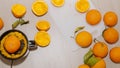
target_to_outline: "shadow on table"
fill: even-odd
[[[13,66],[18,65],[25,61],[25,60],[29,54],[29,51],[28,54],[27,54],[20,58],[15,60],[13,60],[13,65],[12,63]],[[0,60],[4,63],[11,66],[12,60],[4,58],[1,54],[0,56]]]

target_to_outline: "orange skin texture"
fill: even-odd
[[[117,42],[119,38],[119,34],[117,30],[114,28],[107,28],[103,33],[103,37],[105,40],[107,42],[111,44],[116,43]]]
[[[110,55],[110,59],[114,62],[116,63],[120,63],[120,47],[115,47],[110,50],[110,54],[108,55]]]
[[[17,37],[12,35],[12,36],[7,37],[4,44],[5,49],[10,53],[15,53],[17,50],[18,52],[18,50],[20,47],[20,41]]]
[[[101,15],[99,11],[95,9],[91,9],[93,10],[88,11],[86,15],[86,19],[87,23],[91,25],[95,25],[99,23],[101,20]]]
[[[103,58],[107,56],[108,52],[108,46],[103,42],[98,42],[94,44],[93,48],[93,52],[95,56]]]
[[[82,47],[86,47],[90,46],[90,45],[92,42],[92,36],[89,32],[85,31],[82,31],[77,34],[75,39],[77,44]]]
[[[117,14],[111,11],[110,11],[106,13],[105,14],[103,20],[105,25],[111,27],[115,26],[117,24],[118,20]]]

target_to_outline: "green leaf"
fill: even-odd
[[[20,25],[28,24],[29,22],[30,21],[26,21],[23,19],[18,20],[20,21]]]
[[[12,27],[13,29],[17,27],[19,24],[20,23],[19,20],[16,20],[12,25]]]
[[[95,65],[99,60],[100,62],[100,59],[95,57],[93,54],[92,58],[91,56],[87,63],[87,65],[91,66],[91,67]]]
[[[76,33],[81,30],[85,28],[85,26],[79,26],[81,27],[77,27],[74,32],[75,33]]]
[[[84,56],[84,63],[87,64],[87,63],[91,56],[92,57],[93,56],[93,52],[91,48]]]

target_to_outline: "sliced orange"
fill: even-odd
[[[32,6],[32,10],[35,15],[40,16],[41,16],[47,13],[48,11],[48,7],[47,2],[46,4],[44,0],[35,0],[37,1],[33,2]]]
[[[85,12],[90,8],[90,4],[89,4],[88,0],[78,0],[75,5],[76,10],[79,12]]]
[[[36,25],[37,29],[42,31],[46,31],[49,30],[50,26],[50,23],[46,20],[40,20],[42,21],[38,21]]]
[[[37,32],[37,34],[35,36],[35,43],[40,46],[43,47],[48,46],[50,42],[50,35],[45,31],[41,31]]]
[[[24,16],[26,12],[26,7],[24,5],[20,4],[15,4],[13,5],[11,10],[14,16],[18,18],[20,18]]]
[[[51,2],[53,5],[58,7],[63,6],[63,5],[65,1],[63,0],[51,0]]]

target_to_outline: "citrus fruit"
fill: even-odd
[[[42,21],[38,21],[36,24],[37,29],[43,31],[47,31],[50,27],[50,23],[46,20],[40,20]]]
[[[89,4],[88,0],[78,0],[75,5],[76,10],[79,12],[85,12],[90,8],[90,4]]]
[[[43,31],[41,31],[37,32],[37,34],[35,36],[35,43],[40,46],[43,47],[48,46],[50,42],[50,36],[47,32]]]
[[[78,67],[79,68],[90,68],[87,64],[83,64]]]
[[[117,14],[111,11],[110,11],[106,13],[105,14],[103,20],[104,20],[104,24],[107,26],[111,27],[116,25],[118,21],[118,19]]]
[[[11,10],[14,16],[18,18],[20,18],[24,16],[26,12],[26,7],[24,5],[20,4],[15,4],[13,5]]]
[[[4,24],[3,20],[2,19],[1,17],[0,20],[0,30],[3,28]]]
[[[109,56],[110,54],[110,58],[113,62],[117,63],[120,63],[120,47],[113,47],[110,51]]]
[[[91,25],[95,25],[99,23],[101,20],[101,14],[98,10],[94,9],[93,9],[89,11],[88,11],[86,15],[86,19],[87,23]]]
[[[96,57],[100,57],[103,58],[107,56],[108,52],[108,46],[103,42],[98,42],[94,44],[93,48],[93,52]]]
[[[82,31],[78,33],[75,38],[77,44],[82,47],[86,47],[90,46],[90,45],[92,42],[92,36],[89,32],[85,31]]]
[[[102,59],[99,61],[93,66],[90,68],[106,68],[106,64],[104,60]]]
[[[112,44],[118,41],[119,37],[119,35],[118,31],[114,28],[110,27],[112,28],[108,28],[103,31],[103,37],[105,41],[111,44]]]
[[[35,15],[40,16],[41,16],[47,13],[48,11],[48,7],[47,2],[46,4],[44,0],[37,0],[33,2],[32,5],[32,10]]]
[[[17,50],[18,52],[18,50],[20,47],[20,41],[16,36],[12,35],[10,36],[8,36],[5,41],[4,43],[5,45],[4,46],[6,50],[10,53],[15,53]]]
[[[65,1],[63,0],[51,0],[51,2],[53,5],[58,7],[63,6],[63,5]]]

